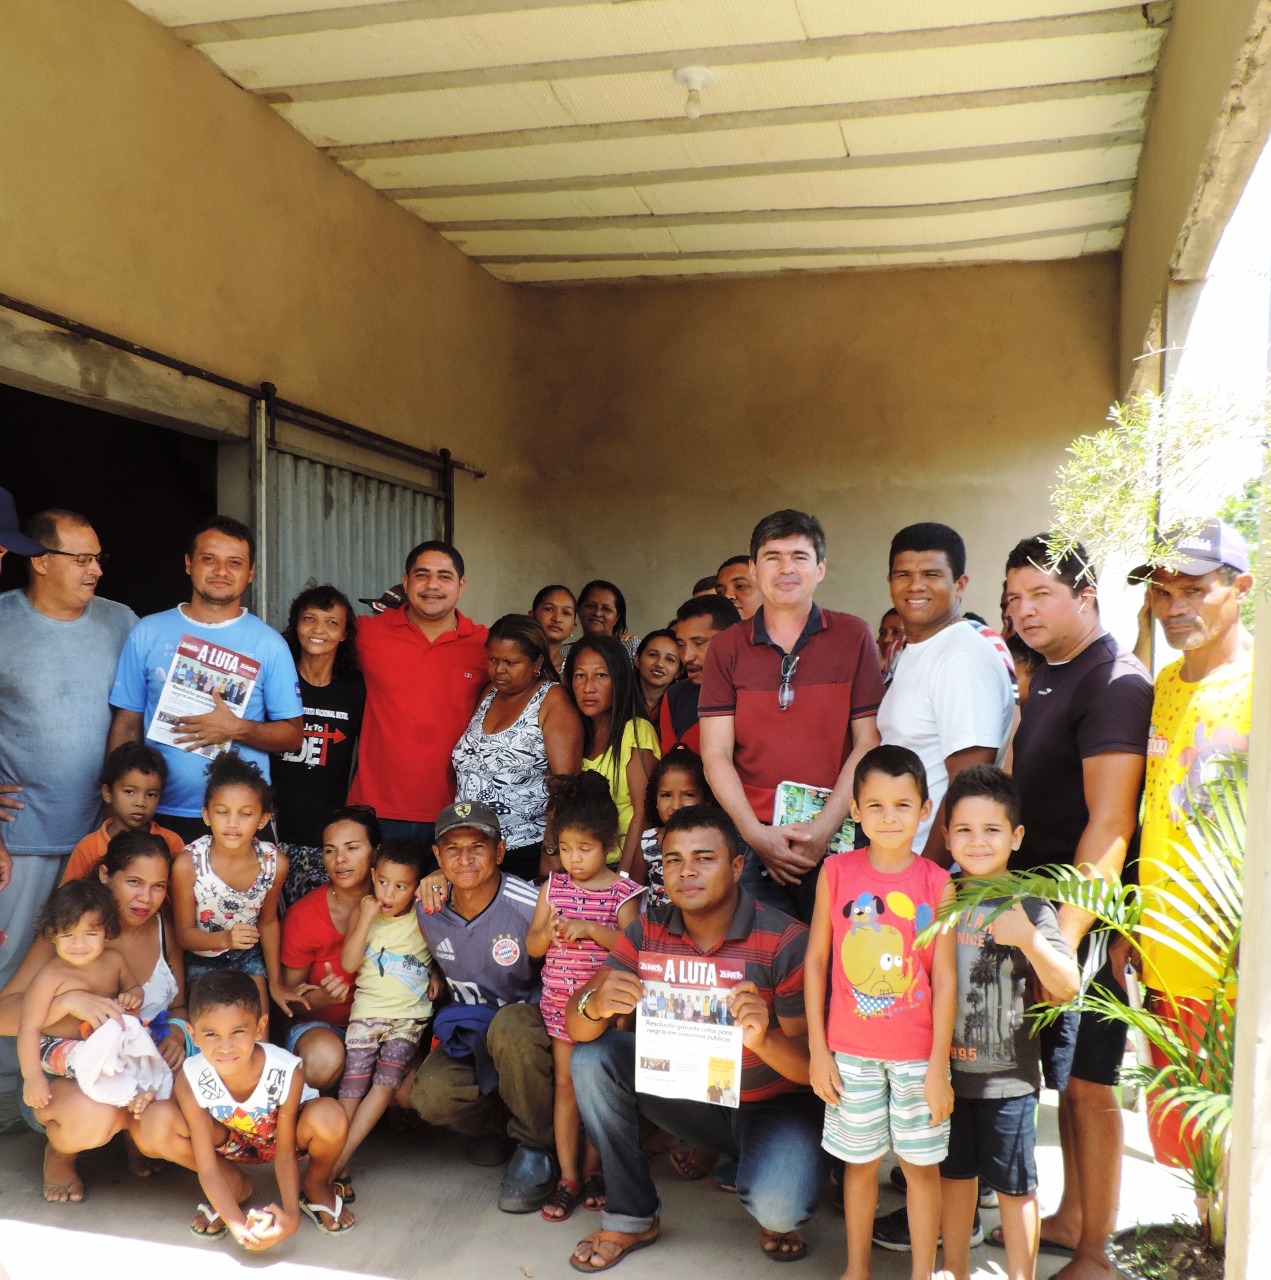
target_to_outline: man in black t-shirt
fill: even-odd
[[[682,745],[701,754],[698,703],[704,662],[709,646],[715,635],[740,621],[740,616],[732,603],[718,594],[692,597],[680,606],[670,628],[675,636],[686,678],[671,685],[663,699],[659,712],[658,727],[663,757],[675,746]]]
[[[1099,618],[1094,571],[1081,545],[1054,563],[1045,534],[1021,541],[1007,557],[1005,601],[1008,615],[1022,640],[1046,660],[1034,675],[1014,743],[1013,771],[1021,794],[1024,841],[1010,863],[1012,871],[1059,863],[1094,869],[1086,873],[1118,877],[1133,860],[1152,705],[1152,682],[1142,664],[1105,632]],[[1042,1222],[1042,1243],[1073,1248],[1074,1259],[1056,1275],[1064,1280],[1115,1275],[1103,1249],[1114,1224],[1119,1198],[1123,1127],[1113,1087],[1125,1044],[1125,1029],[1090,1015],[1068,1014],[1043,1032],[1043,1057],[1048,1084],[1060,1090],[1059,1124],[1065,1175],[1064,1195],[1056,1212]],[[1125,958],[1108,959],[1108,934],[1090,930],[1093,918],[1067,906],[1060,911],[1060,930],[1081,961],[1083,978],[1117,991]]]

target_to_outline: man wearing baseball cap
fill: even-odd
[[[1178,895],[1167,868],[1191,880],[1179,848],[1195,852],[1189,826],[1208,786],[1245,774],[1252,712],[1253,639],[1241,619],[1241,607],[1253,589],[1249,551],[1239,532],[1213,517],[1196,528],[1173,529],[1162,538],[1169,552],[1132,572],[1130,581],[1146,581],[1152,615],[1161,626],[1168,645],[1182,656],[1156,676],[1146,771],[1139,880],[1146,894],[1155,889]],[[1146,984],[1157,1013],[1163,1004],[1181,1018],[1180,1034],[1195,1040],[1202,1029],[1213,991],[1200,968],[1146,934],[1140,940]],[[1162,1118],[1148,1113],[1155,1156],[1164,1163],[1183,1165],[1186,1139],[1176,1111]],[[1173,906],[1160,900],[1148,912],[1158,930],[1169,932]]]
[[[449,986],[451,1002],[438,1013],[433,1030],[438,1043],[414,1075],[405,1081],[398,1097],[429,1123],[467,1136],[467,1159],[477,1165],[500,1165],[516,1146],[500,1187],[499,1207],[506,1212],[529,1212],[541,1207],[555,1185],[553,1122],[554,1087],[550,1044],[539,1008],[541,984],[539,967],[525,945],[539,894],[533,885],[500,871],[505,847],[496,813],[484,804],[464,801],[451,804],[437,815],[433,850],[447,884],[423,883],[421,897],[436,899],[420,905],[417,914],[422,933]]]

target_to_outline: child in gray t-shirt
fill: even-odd
[[[957,926],[958,1003],[951,1050],[951,1075],[955,1098],[948,1155],[941,1165],[944,1267],[957,1280],[968,1280],[970,1239],[977,1201],[977,1180],[982,1179],[998,1193],[1008,1272],[1012,1277],[1036,1275],[1037,1178],[1034,1158],[1036,1102],[1040,1085],[1040,1052],[1026,1016],[1034,975],[1053,1000],[1070,1000],[1079,988],[1079,973],[1072,951],[1061,934],[1054,905],[1028,898],[990,921],[994,904],[986,904],[960,916]],[[946,794],[948,848],[964,875],[982,877],[1006,876],[1008,860],[1022,838],[1018,791],[1011,777],[993,766],[978,765],[956,774]]]

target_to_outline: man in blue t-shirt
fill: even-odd
[[[213,693],[214,711],[178,720],[174,727],[179,747],[155,741],[170,770],[160,806],[161,822],[188,841],[204,833],[201,817],[207,759],[198,748],[228,744],[270,776],[269,753],[295,752],[301,744],[303,708],[294,663],[285,641],[276,631],[242,607],[241,599],[254,576],[254,537],[245,524],[226,516],[213,516],[195,532],[184,564],[192,584],[191,603],[140,620],[121,652],[109,701],[114,709],[108,749],[127,741],[141,741],[150,731],[167,674],[183,636],[188,635],[255,660],[261,667],[241,718],[219,694]]]
[[[29,556],[28,587],[0,594],[0,784],[4,801],[0,820],[0,987],[17,969],[35,936],[34,924],[74,845],[100,821],[99,778],[110,720],[106,697],[118,655],[136,615],[127,606],[96,595],[106,557],[94,529],[84,517],[63,509],[44,510],[27,522],[25,535],[4,527],[17,522],[0,509],[2,540],[9,551]],[[18,1128],[16,1101],[21,1087],[13,1039],[0,1039],[0,1135]],[[51,1186],[66,1182],[47,1165]],[[11,854],[12,883],[6,882]]]

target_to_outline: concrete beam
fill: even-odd
[[[331,9],[174,25],[170,29],[190,45],[206,45],[247,40],[312,34],[332,30],[350,30],[422,20],[504,15],[508,13],[577,7],[581,0],[386,0],[382,2]]]
[[[989,212],[1131,192],[1134,185],[1131,179],[984,199],[893,206],[866,206],[628,215],[526,219],[501,218],[430,221],[429,226],[442,233],[482,230],[586,230],[599,228],[640,229],[712,225],[757,225],[786,222],[813,222],[919,218],[949,214]]]
[[[1034,157],[1090,150],[1104,151],[1141,145],[1142,137],[1140,130],[1033,142],[878,155],[830,157],[623,173],[466,184],[447,184],[428,187],[376,188],[391,200],[403,200],[591,191],[683,183],[706,183],[727,179],[883,170]]]
[[[501,254],[493,255],[470,254],[474,261],[487,265],[506,265],[536,263],[625,262],[674,262],[682,259],[705,260],[736,260],[782,258],[841,257],[847,254],[888,257],[916,253],[936,254],[957,250],[995,247],[1073,235],[1120,231],[1120,222],[1104,222],[1084,225],[945,242],[874,246],[846,245],[835,247],[802,247],[708,250],[556,254],[552,253]]]

